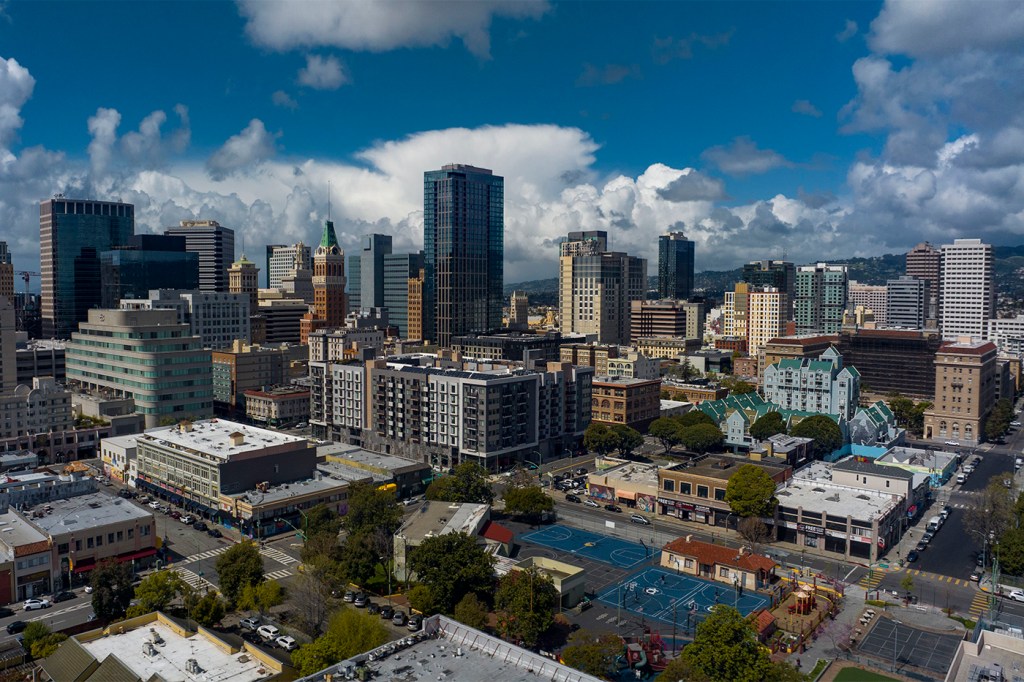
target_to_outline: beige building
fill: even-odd
[[[770,557],[752,553],[748,547],[742,547],[735,549],[721,545],[695,540],[691,534],[670,542],[665,545],[661,554],[661,566],[681,573],[724,583],[744,589],[756,590],[768,588],[774,576],[775,569],[779,564]]]
[[[537,556],[524,559],[516,564],[512,570],[525,570],[534,569],[541,575],[550,578],[559,596],[561,608],[573,608],[584,598],[586,589],[586,576],[585,569],[571,564],[544,557]]]
[[[752,356],[756,356],[761,347],[771,340],[784,334],[789,307],[788,296],[777,288],[770,287],[754,288],[748,293],[747,300],[748,305],[747,318],[747,352]]]
[[[417,277],[409,278],[408,282],[407,327],[407,338],[417,340],[423,339],[424,333],[423,306],[424,270],[420,269]]]
[[[751,464],[762,469],[778,484],[793,476],[790,465],[777,462],[754,462],[732,457],[711,456],[691,466],[674,465],[659,470],[659,489],[657,501],[660,514],[673,516],[680,519],[711,525],[734,527],[738,519],[725,499],[726,490],[730,478],[742,465]]]
[[[592,421],[610,424],[623,424],[639,430],[645,430],[652,421],[660,416],[660,379],[648,380],[605,376],[595,378],[592,384]]]
[[[592,344],[565,344],[560,347],[560,361],[578,366],[594,367],[596,376],[608,375],[608,359],[619,357],[619,350],[617,346]]]
[[[284,343],[271,345],[247,344],[237,339],[229,348],[215,350],[211,352],[213,397],[218,409],[229,412],[245,410],[246,404],[244,392],[287,383],[307,375],[307,363],[310,346]]]
[[[630,305],[630,324],[631,342],[635,343],[642,337],[654,337],[703,339],[705,316],[703,303],[667,299],[654,301],[644,300],[633,300]]]
[[[944,343],[935,355],[935,398],[932,406],[924,415],[924,438],[941,441],[954,441],[964,445],[976,445],[984,437],[984,423],[996,401],[996,371],[997,349],[994,343],[963,340]]]
[[[651,358],[674,358],[698,350],[702,344],[701,339],[672,338],[660,337],[642,337],[637,339],[634,345],[639,353]]]
[[[660,360],[635,353],[631,353],[623,358],[608,359],[607,375],[611,377],[619,377],[650,380],[658,379],[660,375]]]
[[[246,403],[246,416],[255,422],[277,427],[289,426],[308,421],[310,413],[310,390],[287,386],[282,386],[263,391],[257,390],[248,390],[244,392]]]
[[[883,285],[872,285],[861,283],[855,280],[850,280],[848,284],[848,300],[847,304],[848,310],[855,310],[859,307],[872,312],[874,316],[874,322],[880,327],[887,326],[888,296],[888,288]]]

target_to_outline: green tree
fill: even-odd
[[[465,596],[456,604],[454,612],[454,619],[470,627],[478,629],[482,629],[487,625],[488,617],[488,610],[485,604],[474,594],[470,593]]]
[[[515,487],[507,488],[503,495],[506,513],[516,516],[523,516],[531,518],[538,518],[545,512],[550,512],[554,507],[554,501],[543,490],[540,486],[530,486],[528,487]]]
[[[592,421],[584,433],[584,437],[583,442],[588,451],[592,451],[601,456],[606,456],[618,448],[618,436],[606,425],[602,423]]]
[[[683,444],[688,450],[702,454],[720,448],[724,442],[725,436],[717,426],[709,424],[700,424],[680,429],[680,437]]]
[[[679,443],[679,430],[677,422],[671,418],[667,417],[660,417],[652,422],[648,429],[648,434],[658,439],[660,443],[664,448],[666,455],[672,448]]]
[[[914,587],[914,581],[912,575],[906,572],[900,582],[900,585],[905,594],[908,595],[913,591]]]
[[[421,583],[411,588],[407,594],[407,597],[411,608],[427,616],[440,612],[435,595],[429,586]],[[462,602],[469,596],[476,598],[475,594],[471,593],[462,598]]]
[[[332,616],[326,632],[312,643],[304,645],[292,653],[292,662],[302,676],[311,675],[335,663],[379,646],[389,640],[388,630],[382,623],[380,619],[361,611],[349,608],[342,608]]]
[[[1006,530],[999,540],[999,557],[1001,570],[1007,574],[1017,576],[1024,575],[1024,528],[1017,527]]]
[[[761,682],[772,679],[776,676],[766,650],[757,642],[754,628],[734,608],[723,605],[716,605],[708,618],[698,625],[693,642],[683,649],[682,656],[697,675],[713,680],[728,680],[732,682]]]
[[[636,430],[623,424],[615,424],[611,428],[617,439],[617,444],[616,448],[622,457],[627,458],[631,455],[634,450],[642,445],[644,441],[643,436]]]
[[[500,579],[495,595],[495,607],[498,618],[498,629],[502,637],[510,641],[529,647],[533,647],[541,635],[549,628],[553,621],[553,609],[558,605],[558,594],[550,578],[541,574],[534,568],[511,571]]]
[[[109,559],[100,562],[92,572],[90,578],[90,583],[93,589],[92,600],[93,611],[98,619],[106,622],[123,617],[126,613],[134,594],[132,569],[129,564],[116,562],[116,560]]]
[[[616,658],[623,653],[624,647],[622,639],[617,634],[599,634],[585,629],[581,629],[572,634],[569,639],[568,644],[563,650],[561,656],[565,664],[582,672],[605,679],[609,679],[615,669]]]
[[[464,503],[491,504],[494,498],[494,493],[488,481],[488,472],[482,467],[474,462],[463,462],[454,468],[454,473],[449,476],[434,480],[426,490],[425,497],[430,500]]]
[[[783,416],[777,411],[771,411],[758,418],[750,427],[750,436],[755,439],[761,441],[766,440],[772,436],[786,433],[786,425]]]
[[[753,384],[743,380],[733,374],[725,377],[719,382],[721,386],[728,389],[730,395],[737,395],[755,392],[757,387]]]
[[[685,681],[686,682],[715,682],[694,668],[689,659],[683,656],[680,656],[670,661],[667,666],[659,677],[667,682]]]
[[[304,532],[307,539],[317,535],[326,535],[336,537],[340,531],[342,522],[340,516],[332,509],[325,504],[319,504],[307,511],[304,520]]]
[[[300,553],[302,562],[306,564],[314,563],[320,560],[341,561],[341,547],[338,536],[327,533],[318,533],[308,537],[302,545]]]
[[[742,464],[728,480],[725,498],[732,510],[742,517],[764,517],[771,516],[777,501],[775,497],[776,484],[764,469],[753,464]]]
[[[803,419],[791,429],[790,435],[813,439],[811,446],[812,454],[815,459],[820,460],[842,446],[844,441],[839,425],[830,417],[825,415],[815,415]]]
[[[29,651],[35,642],[51,634],[51,630],[46,624],[41,621],[30,621],[26,626],[22,634],[22,645]]]
[[[175,599],[184,594],[188,587],[176,571],[162,570],[151,574],[145,578],[141,582],[134,590],[134,598],[136,603],[127,610],[128,617],[132,617],[166,609]]]
[[[346,658],[341,654],[339,643],[334,640],[321,636],[313,641],[302,645],[291,654],[292,663],[300,675],[304,677],[318,672]]]
[[[277,580],[267,580],[260,583],[251,583],[244,586],[236,602],[236,608],[243,610],[250,610],[259,612],[261,616],[266,614],[272,607],[282,604],[284,600],[284,589]]]
[[[482,598],[493,590],[493,557],[477,543],[476,538],[463,533],[450,533],[427,538],[410,553],[409,566],[421,582],[429,586],[435,598],[438,609],[445,614],[451,614],[455,605],[467,594],[474,593]]]
[[[208,628],[212,627],[221,621],[226,613],[226,606],[224,601],[216,591],[211,590],[198,599],[192,607],[190,611],[190,617],[200,625]]]
[[[1024,490],[1017,496],[1014,506],[1014,513],[1018,528],[1019,527],[1024,526]]]
[[[340,564],[341,572],[351,581],[360,585],[365,585],[376,573],[377,567],[385,558],[372,530],[346,536],[342,549]]]
[[[254,542],[243,540],[223,553],[216,559],[215,567],[218,577],[220,590],[229,601],[234,603],[242,592],[246,585],[257,584],[264,580],[263,560]]]
[[[1007,399],[1000,399],[994,406],[989,415],[986,421],[985,428],[985,437],[991,439],[995,439],[1004,435],[1010,429],[1010,423],[1014,417],[1013,404]]]
[[[685,428],[705,424],[717,426],[713,418],[701,410],[697,409],[692,409],[684,414],[672,417],[670,418],[677,423],[680,428]]]
[[[355,483],[350,488],[347,513],[342,519],[342,525],[349,534],[356,534],[371,530],[381,529],[385,534],[393,535],[401,523],[402,510],[394,492],[379,489],[374,483]]]
[[[667,375],[683,383],[689,382],[694,379],[700,378],[700,371],[695,368],[688,358],[685,358],[680,362],[670,365],[667,371]]]
[[[28,650],[34,660],[46,658],[55,652],[61,643],[68,639],[67,635],[60,633],[51,633],[44,637],[35,641]]]
[[[978,494],[972,495],[967,502],[967,507],[964,511],[964,531],[973,536],[978,545],[983,545],[991,539],[998,539],[1011,527],[1015,519],[1016,501],[1010,489],[1005,486],[1003,481],[1007,476],[997,475],[992,477],[986,487]]]

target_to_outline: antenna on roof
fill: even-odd
[[[331,183],[329,179],[328,184],[328,220],[332,219],[331,218]]]

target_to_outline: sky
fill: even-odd
[[[38,202],[54,194],[134,203],[138,233],[157,232],[184,219],[214,219],[236,230],[236,245],[261,263],[264,243],[317,242],[329,205],[343,248],[370,232],[393,234],[396,252],[422,247],[422,173],[452,161],[490,168],[505,178],[505,278],[508,283],[557,276],[557,241],[571,230],[607,229],[611,248],[652,259],[648,272],[656,273],[657,235],[679,229],[697,242],[696,270],[726,270],[755,259],[785,257],[799,263],[905,251],[919,242],[978,237],[997,245],[1024,243],[1024,3],[1003,0],[855,2],[652,2],[286,1],[40,2],[0,0],[0,239],[9,242],[17,270],[38,270]]]

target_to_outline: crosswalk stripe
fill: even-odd
[[[291,565],[299,562],[299,560],[275,548],[268,547],[260,549],[260,553],[264,556],[272,560],[285,565]]]
[[[292,571],[289,569],[284,569],[276,571],[265,574],[266,578],[275,580],[284,578],[292,575]]]
[[[217,591],[217,588],[211,582],[188,569],[178,568],[177,571],[182,580],[187,584],[194,589],[201,589]]]
[[[210,558],[219,555],[231,547],[227,546],[223,546],[214,549],[205,551],[200,553],[183,558],[178,564],[186,564]]]

